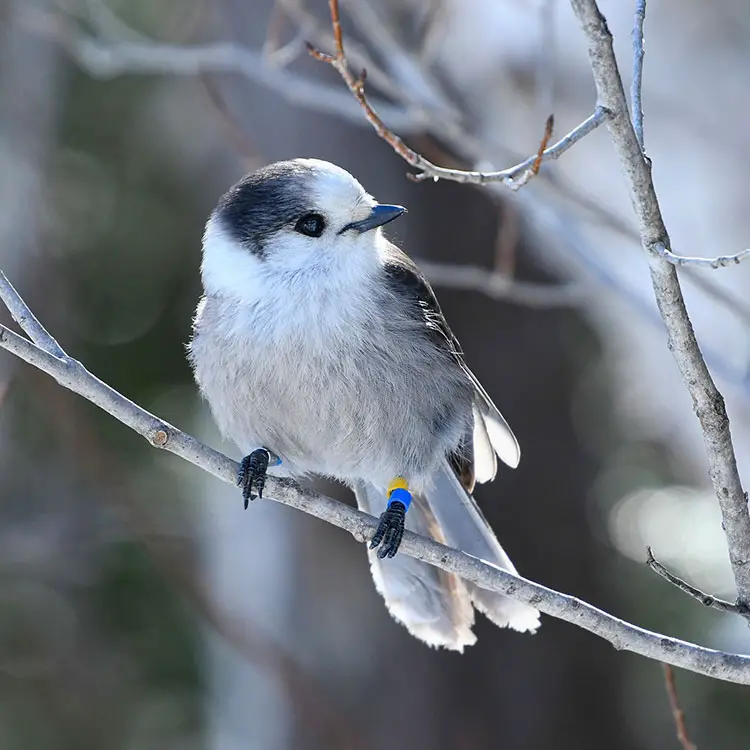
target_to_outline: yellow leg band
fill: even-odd
[[[387,492],[389,496],[394,490],[399,489],[409,490],[408,482],[402,476],[395,477],[389,484]]]

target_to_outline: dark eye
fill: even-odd
[[[303,216],[298,220],[295,226],[295,231],[311,237],[320,237],[325,229],[326,223],[324,219],[321,215],[315,213],[311,213]]]

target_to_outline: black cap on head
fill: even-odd
[[[315,174],[312,166],[300,160],[291,160],[274,163],[247,175],[222,196],[213,214],[226,232],[252,252],[263,255],[267,240],[291,221],[302,215],[310,208],[309,183]]]

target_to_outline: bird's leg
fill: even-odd
[[[237,485],[241,487],[244,504],[244,509],[248,508],[249,501],[255,499],[254,488],[257,493],[257,497],[261,498],[265,484],[269,462],[273,465],[278,465],[282,461],[267,449],[262,447],[255,450],[241,460],[237,478]]]
[[[412,497],[405,479],[399,476],[392,480],[388,487],[388,502],[386,510],[381,514],[379,524],[370,544],[370,548],[373,549],[381,545],[377,553],[379,558],[393,558],[397,552],[403,537],[406,513],[410,505]]]

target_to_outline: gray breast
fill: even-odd
[[[191,348],[196,378],[210,405],[220,429],[246,453],[262,444],[280,454],[291,474],[316,473],[349,481],[362,478],[381,486],[399,473],[414,481],[427,477],[444,454],[457,446],[471,419],[471,390],[456,366],[425,337],[416,336],[405,318],[377,305],[369,310],[365,327],[356,319],[314,334],[290,331],[285,338],[270,345],[250,310],[242,326],[226,326],[220,299],[208,299],[197,318],[195,336]]]

